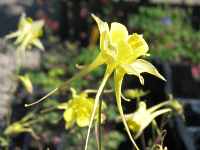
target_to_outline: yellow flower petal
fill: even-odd
[[[57,106],[58,109],[67,109],[68,107],[68,103],[66,102],[64,103],[62,103]]]
[[[100,18],[93,14],[91,14],[93,18],[96,22],[98,26],[100,33],[101,34],[106,31],[107,32],[109,32],[109,27],[107,23],[107,22],[102,21]]]
[[[22,133],[24,128],[23,128],[22,124],[18,123],[20,122],[16,122],[12,124],[7,127],[4,132],[5,135],[13,135],[17,134]]]
[[[124,95],[129,98],[134,98],[139,99],[139,98],[144,96],[148,94],[148,92],[146,92],[140,89],[127,89],[126,91],[125,89]]]
[[[37,21],[33,22],[31,28],[32,26],[31,30],[32,30],[33,37],[38,38],[36,37],[40,37],[43,33],[43,30],[41,30],[44,25],[44,21],[42,20]]]
[[[118,64],[125,64],[129,63],[130,60],[129,59],[130,56],[133,55],[133,51],[126,41],[119,41],[117,47],[118,51],[116,52],[118,52],[117,56],[117,60],[116,60]]]
[[[78,126],[80,127],[84,127],[88,126],[90,121],[90,117],[86,117],[83,115],[84,116],[79,116],[76,121],[77,121]],[[80,115],[81,115],[81,114],[80,113]]]
[[[111,22],[111,27],[110,31],[112,42],[112,43],[116,43],[116,45],[119,41],[123,40],[121,41],[126,41],[128,38],[128,33],[127,28],[123,25],[119,23],[115,22],[113,22],[112,24]]]
[[[116,49],[112,43],[111,44],[111,39],[109,31],[109,27],[107,23],[107,22],[102,21],[102,20],[93,14],[92,15],[92,16],[96,22],[98,26],[100,34],[100,47],[102,55],[102,56],[106,61],[107,62],[113,62],[116,57],[117,54]]]
[[[75,116],[74,115],[74,110],[71,108],[69,108],[65,110],[63,115],[66,122],[69,122],[73,120]]]
[[[26,15],[24,12],[20,17],[20,18],[19,22],[18,27],[21,31],[22,28],[23,30],[25,26],[26,28],[26,26],[31,24],[33,21],[30,17],[26,17]]]
[[[105,58],[105,61],[109,63],[109,62],[113,62],[116,58],[117,52],[116,53],[116,49],[111,43],[111,41],[110,36],[108,32],[103,32],[100,37],[100,45],[101,53],[104,60]]]
[[[149,48],[146,42],[143,38],[143,36],[136,33],[133,33],[133,34],[129,36],[128,40],[128,44],[132,47],[133,51],[132,60],[136,59],[141,56],[146,55],[149,49]]]
[[[26,76],[18,76],[20,80],[23,84],[24,86],[28,93],[29,92],[31,95],[33,92],[33,88],[32,83],[28,75],[24,75]]]
[[[132,74],[137,76],[138,77],[139,77],[141,84],[144,84],[144,80],[142,76],[141,77],[141,73],[142,73],[146,72],[155,76],[165,81],[166,81],[164,77],[160,74],[154,66],[150,63],[149,62],[142,59],[138,59],[136,60],[131,64],[122,65],[123,69],[128,73],[126,74]]]
[[[161,115],[170,111],[172,111],[168,108],[165,108],[159,109],[164,106],[163,103],[156,105],[155,106],[148,109],[146,107],[146,103],[142,101],[141,101],[138,106],[137,110],[135,112],[131,114],[125,115],[125,117],[128,123],[129,128],[135,133],[135,138],[138,138],[146,127],[157,117]],[[152,111],[153,110],[155,111]]]
[[[163,114],[171,111],[172,110],[168,108],[164,108],[166,109],[163,109],[156,111],[153,113],[152,114],[152,120],[159,116]]]
[[[44,50],[44,47],[40,40],[36,39],[34,40],[33,41],[33,45],[42,50]]]
[[[11,33],[5,36],[6,39],[9,39],[14,38],[20,35],[20,31],[16,31],[16,32]]]

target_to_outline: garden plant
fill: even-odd
[[[24,133],[30,133],[32,137],[36,140],[40,139],[36,131],[42,132],[41,126],[48,122],[59,127],[59,121],[64,120],[67,133],[66,138],[76,143],[81,143],[81,149],[94,149],[95,141],[92,137],[90,140],[90,134],[95,135],[96,141],[97,149],[117,149],[117,144],[123,140],[124,136],[116,132],[104,133],[109,135],[107,136],[103,134],[103,124],[112,124],[122,122],[124,126],[123,128],[126,132],[135,149],[137,150],[144,149],[166,150],[168,148],[163,145],[165,133],[164,129],[157,124],[156,118],[164,113],[167,117],[174,112],[182,114],[182,107],[180,103],[172,98],[168,100],[149,107],[143,97],[151,91],[146,92],[140,89],[122,89],[123,80],[126,75],[132,75],[137,77],[142,86],[145,84],[144,74],[148,73],[166,82],[166,80],[149,61],[144,59],[150,56],[149,51],[149,47],[142,34],[133,33],[129,34],[127,28],[123,24],[116,22],[109,24],[93,14],[91,16],[97,24],[100,36],[99,50],[90,50],[86,49],[77,56],[73,56],[75,61],[81,61],[82,57],[87,58],[86,64],[76,65],[80,71],[75,73],[72,71],[72,77],[63,82],[60,77],[66,76],[64,68],[56,68],[52,69],[46,74],[41,72],[39,73],[30,72],[25,75],[20,75],[20,71],[16,73],[19,79],[23,84],[28,93],[32,94],[34,84],[42,85],[44,91],[49,93],[40,99],[31,103],[25,103],[25,109],[35,108],[39,107],[41,108],[30,112],[19,120],[9,124],[1,136],[0,141],[1,146],[8,148],[11,137]],[[44,23],[42,20],[34,21],[22,14],[18,27],[18,30],[6,36],[7,39],[17,38],[15,43],[17,47],[16,50],[19,69],[21,69],[20,62],[21,57],[26,57],[26,51],[35,46],[41,50],[45,49],[39,38],[42,36]],[[136,140],[139,138],[145,139],[144,130],[152,124],[152,131],[155,135],[148,141],[148,145],[137,146]],[[136,107],[129,113],[125,113],[122,105],[122,101],[134,101]],[[83,78],[98,69],[95,80],[99,87],[90,86],[90,77],[85,82]],[[48,98],[53,95],[64,94],[68,95],[64,101]],[[65,60],[71,65],[67,66],[70,71],[70,66],[79,63],[72,60]],[[66,145],[65,149],[72,149],[70,145]],[[109,140],[116,140],[116,143],[109,143]],[[89,60],[94,53],[95,59]],[[69,134],[73,135],[75,138],[67,136]],[[94,126],[95,133],[91,133]],[[103,95],[108,95],[103,98],[100,97]],[[54,86],[56,88],[49,92]],[[107,138],[107,144],[104,143]],[[83,143],[79,141],[86,141]],[[103,77],[101,78],[102,73]]]

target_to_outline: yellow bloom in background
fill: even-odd
[[[32,83],[28,75],[27,74],[23,76],[19,75],[21,76],[18,76],[18,77],[20,81],[21,81],[25,88],[28,93],[32,94],[33,92],[33,88]]]
[[[4,134],[8,136],[13,136],[23,133],[30,133],[35,139],[39,139],[39,138],[35,133],[32,127],[32,125],[34,122],[34,114],[30,113],[31,114],[28,114],[22,118],[22,119],[11,124],[5,129]]]
[[[140,100],[140,98],[148,94],[148,92],[146,92],[140,89],[128,89],[124,91],[124,95],[129,98]]]
[[[60,109],[64,109],[64,113],[63,116],[66,123],[66,128],[71,128],[75,123],[80,127],[85,127],[89,125],[90,120],[92,112],[94,105],[94,100],[93,98],[89,98],[86,92],[83,92],[79,94],[76,93],[75,89],[71,89],[72,91],[72,100],[71,98],[68,102],[60,104],[58,107]],[[105,107],[105,104],[102,106]],[[95,118],[97,118],[96,116]]]
[[[182,103],[181,105],[181,102],[175,99],[169,101],[171,102],[170,105],[177,113],[178,114],[184,119],[185,119],[184,112],[184,108]]]
[[[28,132],[30,129],[31,128],[27,128],[23,126],[24,125],[18,122],[16,122],[7,127],[4,133],[6,135],[16,135],[24,132]]]
[[[18,50],[24,51],[25,50],[28,48],[31,48],[32,46],[33,45],[42,50],[44,50],[44,48],[42,44],[39,39],[39,37],[41,37],[43,33],[42,29],[44,25],[44,20],[34,21],[30,18],[25,16],[25,14],[21,14],[23,15],[20,18],[20,20],[18,26],[18,30],[14,32],[7,35],[6,38],[7,39],[16,38],[15,44],[18,46]]]
[[[161,103],[152,107],[147,109],[146,107],[146,103],[144,101],[140,101],[142,102],[139,102],[137,110],[133,113],[125,115],[126,120],[129,127],[135,134],[135,138],[139,137],[145,128],[157,117],[161,115],[170,111],[172,110],[168,108],[160,108],[163,107],[165,103]]]
[[[184,112],[184,106],[181,102],[180,100],[174,98],[173,95],[170,94],[169,96],[169,100],[168,103],[169,101],[169,106],[178,114],[183,118],[181,119],[185,119]]]

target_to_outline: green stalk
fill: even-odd
[[[71,82],[85,75],[96,68],[97,67],[103,64],[104,63],[101,59],[101,56],[99,55],[94,62],[84,68],[78,73],[68,80],[63,83],[58,87],[46,94],[45,96],[38,100],[34,102],[29,104],[25,104],[25,107],[29,107],[37,104],[41,102],[47,98],[48,97],[52,95],[56,92],[60,90],[68,90],[66,89],[70,88],[70,86]]]
[[[98,118],[98,136],[99,134],[98,139],[98,144],[99,142],[98,146],[98,150],[101,150],[101,114],[102,104],[102,100],[100,99],[99,105]],[[102,92],[103,92],[103,91],[102,90]]]
[[[89,138],[91,130],[91,127],[95,116],[96,110],[99,104],[100,96],[103,90],[108,79],[113,71],[113,69],[108,67],[105,74],[103,79],[98,90],[95,98],[95,102],[93,110],[90,121],[88,129],[87,138],[86,136],[85,150],[87,150]]]
[[[140,138],[141,140],[142,150],[146,150],[146,145],[144,133],[142,133]]]

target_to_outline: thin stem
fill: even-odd
[[[52,111],[57,109],[57,106],[53,106],[49,107],[40,111],[40,114],[45,114]]]
[[[99,146],[99,142],[98,138],[99,134],[98,133],[98,120],[95,125],[95,135],[97,146],[98,148]]]
[[[142,147],[142,150],[146,150],[146,145],[144,133],[142,133],[140,138]]]
[[[99,142],[98,146],[98,150],[101,150],[101,112],[102,104],[102,100],[100,99],[99,105],[98,118],[98,136],[99,134],[98,139],[98,144]],[[103,92],[103,91],[102,90],[102,92]]]
[[[48,97],[52,95],[56,92],[60,90],[68,90],[66,89],[70,88],[70,86],[71,82],[85,75],[96,68],[97,67],[104,63],[101,59],[101,56],[99,55],[94,62],[87,66],[78,73],[68,80],[64,82],[58,87],[51,91],[43,97],[38,100],[34,102],[29,104],[25,104],[25,107],[29,107],[37,104],[41,102],[47,98]]]
[[[97,90],[93,89],[88,89],[83,91],[86,93],[97,93]],[[104,92],[102,93],[110,93],[114,91],[111,89],[106,89],[102,91]]]
[[[156,121],[154,120],[156,119],[152,120],[152,128],[155,129],[156,133],[158,134],[162,133],[161,132]]]
[[[78,130],[80,137],[81,142],[80,145],[81,143],[81,148],[79,149],[83,149],[84,145],[84,141],[85,137],[81,129]]]
[[[58,88],[56,88],[50,92],[46,95],[40,99],[34,102],[29,104],[25,104],[25,107],[29,107],[37,104],[41,102],[47,98],[48,97],[55,93],[57,90],[58,92]]]
[[[106,83],[112,72],[112,69],[108,69],[107,67],[107,70],[103,79],[98,90],[95,98],[95,102],[93,110],[90,121],[87,135],[86,140],[85,146],[85,150],[87,150],[88,143],[90,134],[91,128],[95,115],[97,107],[98,107],[100,96]]]

